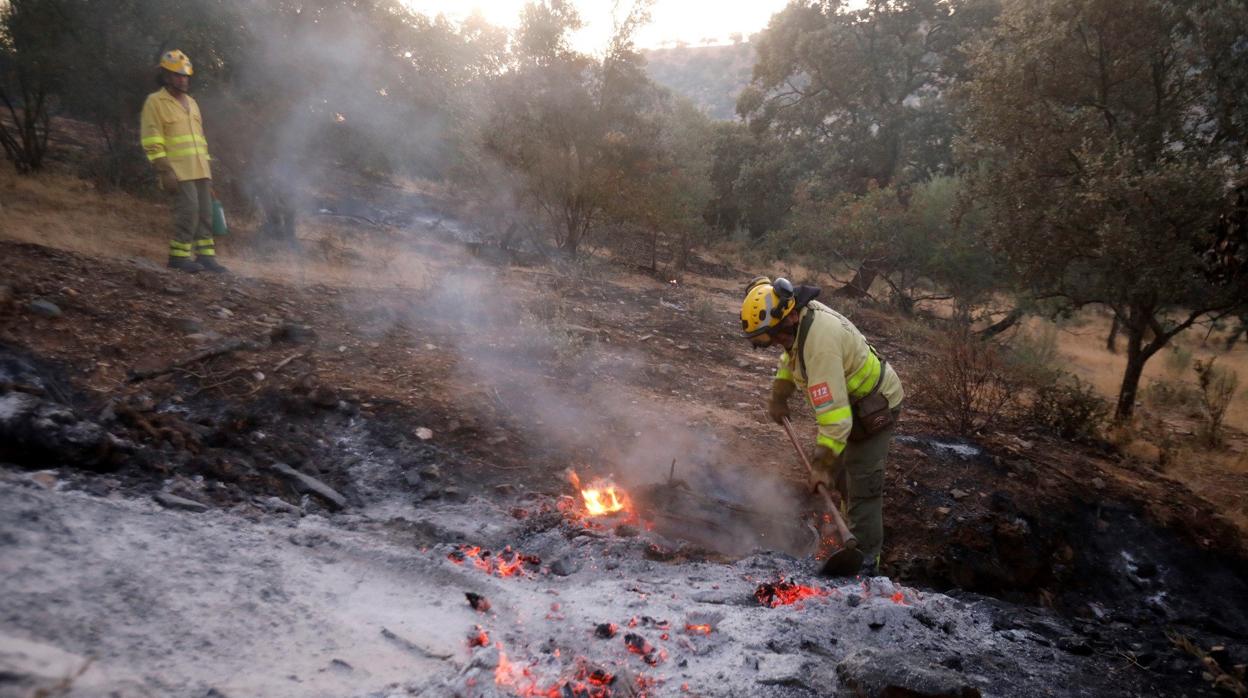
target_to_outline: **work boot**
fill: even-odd
[[[201,267],[203,271],[220,274],[228,273],[228,269],[216,261],[215,257],[211,256],[201,256],[197,257],[197,264]]]
[[[203,270],[202,265],[186,257],[176,257],[170,256],[167,264],[168,268],[174,269],[190,273],[197,273]]]

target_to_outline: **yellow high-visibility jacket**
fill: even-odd
[[[839,455],[845,448],[853,424],[850,404],[870,394],[884,370],[880,390],[891,408],[898,407],[904,398],[902,384],[892,366],[881,362],[864,337],[848,319],[818,301],[811,301],[799,314],[799,333],[792,350],[782,354],[775,379],[791,381],[804,390],[808,401],[815,413],[818,426],[817,442]],[[802,362],[797,361],[797,348],[802,347]]]
[[[147,96],[141,112],[141,143],[150,162],[154,163],[162,158],[167,158],[178,180],[183,181],[211,178],[210,159],[207,142],[204,133],[201,113],[195,100],[187,95],[187,107],[183,107],[179,100],[163,88]]]

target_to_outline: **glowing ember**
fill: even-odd
[[[515,552],[508,546],[498,554],[494,554],[477,546],[460,545],[457,549],[447,555],[448,559],[457,564],[462,564],[467,560],[471,559],[475,567],[481,571],[501,577],[522,576],[527,572],[523,566],[527,563],[532,566],[538,566],[542,563],[539,557]]]
[[[631,507],[627,494],[611,480],[598,479],[583,488],[579,476],[573,471],[569,471],[569,478],[574,488],[580,491],[586,513],[592,517],[603,516],[627,510]]]
[[[823,597],[829,594],[828,590],[817,587],[806,586],[797,584],[791,580],[787,581],[782,580],[777,582],[761,584],[755,591],[755,597],[762,605],[773,608],[783,605],[789,605],[810,597]]]
[[[902,591],[897,591],[890,597],[893,602],[900,605],[908,605],[905,600],[905,597]]]
[[[685,629],[690,634],[696,634],[698,633],[709,636],[712,631],[711,625],[707,624],[686,624]]]
[[[490,639],[484,629],[480,626],[476,625],[468,637],[468,645],[470,648],[477,647],[487,647],[490,643]]]

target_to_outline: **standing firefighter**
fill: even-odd
[[[816,470],[815,479],[833,482],[848,506],[849,526],[864,555],[868,572],[875,572],[883,540],[882,499],[885,460],[904,394],[899,377],[848,319],[815,300],[821,289],[811,286],[793,287],[788,280],[759,277],[748,284],[741,312],[743,334],[758,348],[778,344],[784,349],[774,381],[767,414],[779,424],[789,415],[788,398],[801,386],[818,422],[818,433],[811,460]]]
[[[147,97],[141,113],[141,143],[149,160],[157,172],[162,190],[174,196],[174,234],[170,242],[168,267],[190,272],[226,272],[216,260],[212,227],[213,205],[210,160],[200,109],[188,93],[192,66],[190,59],[181,50],[171,50],[162,55],[159,65],[159,81],[161,88]]]

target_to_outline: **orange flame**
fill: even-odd
[[[573,471],[569,471],[569,479],[574,487],[580,491],[587,514],[592,517],[602,516],[611,514],[629,509],[630,505],[627,494],[612,481],[599,479],[591,483],[586,487],[582,487],[579,476]]]

